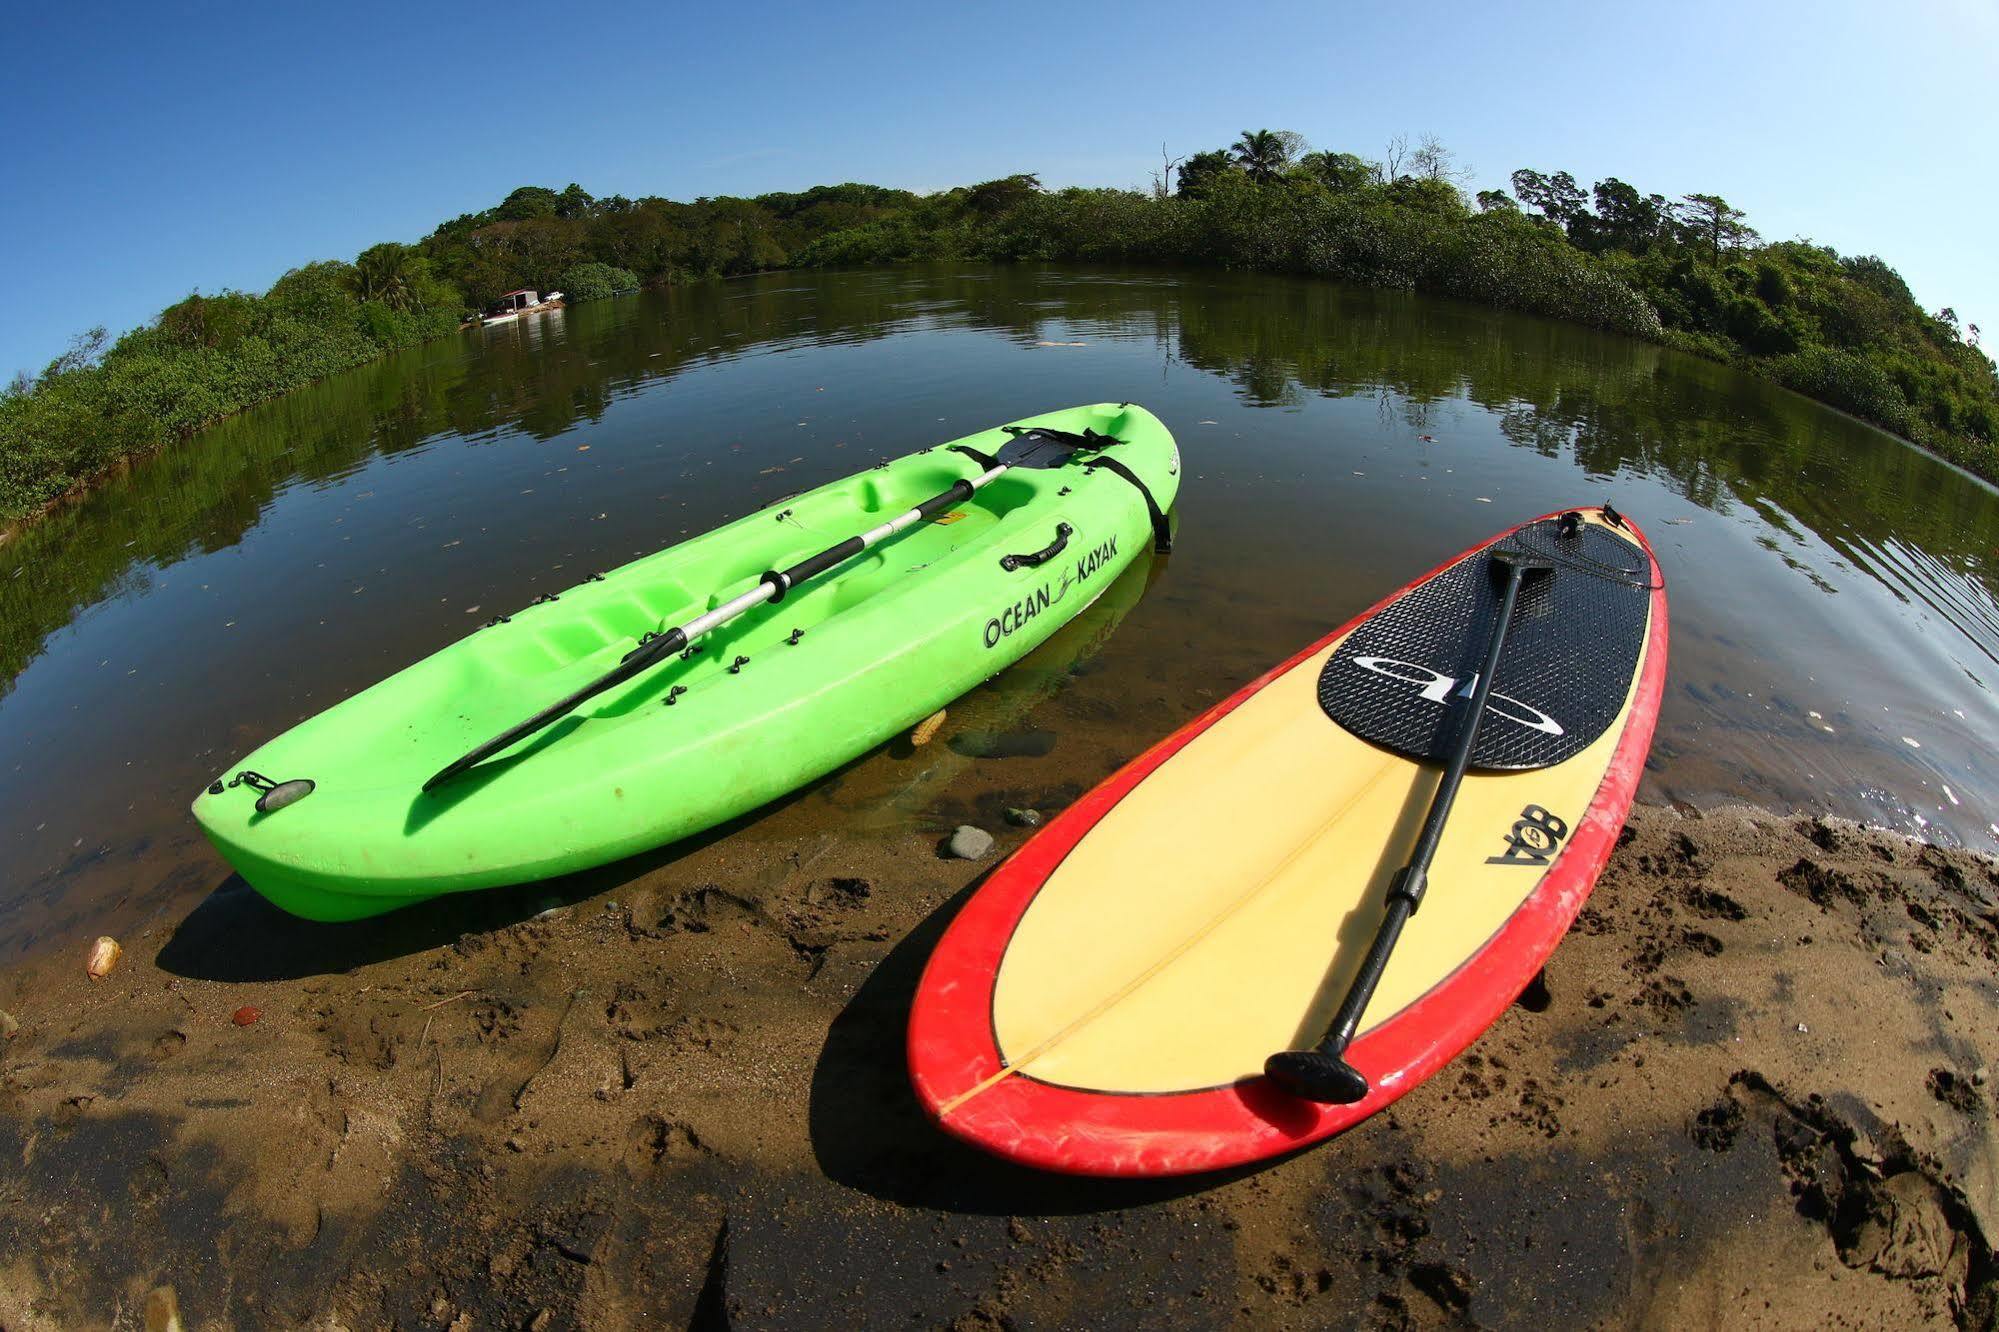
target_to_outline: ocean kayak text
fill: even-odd
[[[1115,534],[1075,561],[1073,572],[1065,568],[1059,584],[1046,583],[988,620],[984,630],[984,644],[990,649],[1037,616],[1060,602],[1071,588],[1087,580],[1115,559],[1119,547]]]

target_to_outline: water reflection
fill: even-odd
[[[1146,402],[1176,430],[1188,459],[1181,547],[1104,647],[1090,683],[1136,745],[1448,552],[1524,515],[1608,495],[1645,522],[1673,583],[1673,675],[1648,789],[1653,798],[1736,798],[1840,812],[1990,845],[1999,780],[1983,743],[1999,721],[1991,685],[1999,653],[1999,497],[1987,486],[1793,394],[1663,349],[1448,302],[1285,279],[1028,269],[935,269],[771,277],[674,289],[469,333],[339,377],[220,425],[0,546],[0,840],[8,849],[0,937],[17,945],[99,914],[106,900],[162,903],[211,886],[217,870],[183,815],[186,798],[214,766],[503,609],[884,455],[1044,407],[1119,397]],[[1106,755],[1077,757],[1075,780],[1098,776]]]

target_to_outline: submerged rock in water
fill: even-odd
[[[1008,822],[1015,826],[1031,828],[1038,827],[1042,821],[1042,816],[1038,810],[1031,808],[1017,808],[1009,807],[1004,814]]]
[[[994,836],[972,825],[961,825],[951,836],[947,844],[948,851],[953,855],[966,860],[978,860],[990,852],[994,845]]]
[[[946,743],[950,749],[963,756],[980,758],[1041,757],[1051,752],[1056,742],[1055,733],[1044,730],[1015,733],[969,731],[956,734]]]

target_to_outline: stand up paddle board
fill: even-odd
[[[1667,662],[1667,605],[1663,579],[1647,541],[1608,505],[1535,519],[1457,557],[1237,692],[1143,754],[1063,813],[992,875],[949,926],[927,967],[912,1009],[908,1056],[918,1098],[944,1130],[1007,1159],[1066,1173],[1126,1176],[1175,1175],[1267,1159],[1332,1135],[1378,1110],[1433,1074],[1495,1021],[1541,967],[1588,896],[1626,817],[1650,746]],[[1476,741],[1429,863],[1426,908],[1409,918],[1344,1056],[1363,1078],[1361,1099],[1341,1105],[1290,1094],[1263,1072],[1271,1055],[1317,1044],[1332,1024],[1380,928],[1455,747],[1468,729]],[[1480,725],[1465,729],[1488,648],[1509,624]]]

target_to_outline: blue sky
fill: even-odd
[[[1174,154],[1224,144],[1246,127],[1293,128],[1317,145],[1374,154],[1392,134],[1437,133],[1476,171],[1473,187],[1501,184],[1515,166],[1570,170],[1584,184],[1613,173],[1647,191],[1721,193],[1769,238],[1805,237],[1890,261],[1930,309],[1949,304],[1999,337],[1999,270],[1990,241],[1999,209],[1992,90],[1999,78],[1999,7],[1986,0],[1613,4],[1186,4],[1140,4],[367,5],[136,4],[16,7],[5,21],[9,84],[0,115],[6,202],[0,213],[11,317],[0,329],[0,374],[43,365],[75,333],[100,321],[121,332],[193,289],[259,288],[306,259],[351,256],[378,239],[417,240],[441,219],[490,205],[523,182],[679,198],[859,180],[923,190],[1033,170],[1048,184],[1145,184],[1165,142]]]

